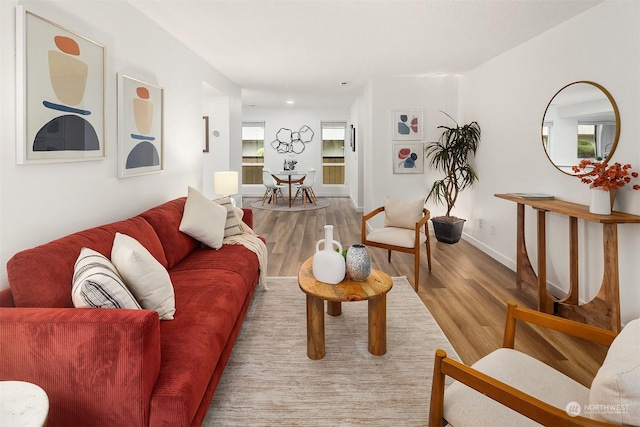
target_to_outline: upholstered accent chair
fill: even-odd
[[[430,212],[424,206],[425,199],[413,201],[402,201],[394,198],[386,197],[385,205],[377,208],[362,217],[362,243],[368,246],[388,249],[388,262],[391,262],[391,250],[414,254],[414,288],[417,292],[419,285],[420,259],[421,246],[425,243],[427,255],[428,267],[431,271],[431,249],[427,223],[430,217]],[[384,227],[368,231],[367,222],[374,217],[384,212]]]
[[[272,205],[277,204],[277,197],[280,196],[284,203],[285,199],[282,190],[283,186],[279,184],[271,173],[269,169],[263,169],[263,183],[265,187],[265,192],[262,198],[262,205],[264,205],[265,201],[269,200]]]
[[[640,425],[640,322],[640,318],[629,322],[619,334],[603,329],[518,306],[509,301],[503,346],[482,358],[470,367],[447,357],[443,350],[436,350],[430,407],[429,422],[430,427],[439,427],[445,423],[454,427],[465,426],[583,426]],[[610,348],[589,389],[542,362],[514,349],[516,325],[517,321],[526,322],[604,345]],[[455,381],[445,389],[445,376],[451,376]]]
[[[316,172],[315,168],[308,168],[305,176],[302,182],[297,185],[297,190],[292,203],[294,203],[298,196],[298,194],[302,196],[303,205],[306,205],[306,201],[308,200],[317,205],[317,198],[313,189],[313,185],[315,184],[315,176]]]

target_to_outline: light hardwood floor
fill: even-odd
[[[432,271],[427,270],[426,249],[422,248],[420,280],[418,294],[445,333],[464,363],[471,364],[501,345],[507,301],[512,300],[523,306],[535,308],[536,303],[515,286],[515,273],[479,250],[464,240],[452,245],[439,242],[432,235]],[[254,230],[268,240],[268,276],[296,276],[302,263],[314,253],[316,241],[324,237],[324,224],[334,225],[334,236],[345,248],[361,240],[361,216],[349,198],[330,198],[331,207],[300,212],[282,212],[254,209]],[[516,336],[516,348],[550,365],[588,387],[606,354],[606,347],[523,324],[518,324]],[[370,248],[373,258],[373,267],[394,276],[406,276],[413,285],[413,255],[393,252],[391,264],[387,262],[387,253],[384,249]],[[260,199],[244,198],[244,207]]]

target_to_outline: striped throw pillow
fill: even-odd
[[[224,233],[224,237],[242,234],[239,224],[238,219],[236,215],[235,207],[228,196],[223,198],[213,200],[227,209],[227,213]]]
[[[82,248],[79,256],[75,264],[72,291],[72,300],[75,307],[80,308],[116,308],[141,309],[141,307],[127,287],[114,265],[103,255],[89,248]]]

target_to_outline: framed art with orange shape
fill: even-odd
[[[21,6],[16,6],[16,88],[16,112],[17,128],[16,163],[22,164],[80,161],[104,159],[106,155],[105,120],[105,68],[106,48],[92,40],[35,14]]]

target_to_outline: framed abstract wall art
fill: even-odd
[[[355,128],[352,123],[350,126],[350,145],[352,152],[355,152],[356,150],[356,128]]]
[[[106,47],[17,6],[16,38],[17,136],[16,160],[18,164],[77,161],[103,159],[105,155],[105,65]]]
[[[120,73],[118,73],[118,174],[120,178],[155,172],[163,170],[163,89],[159,87]]]
[[[423,140],[423,111],[414,109],[404,109],[402,110],[394,110],[392,113],[392,128],[393,140]]]
[[[420,174],[424,172],[424,143],[393,143],[393,151],[392,155],[393,167],[393,173],[398,174]]]

